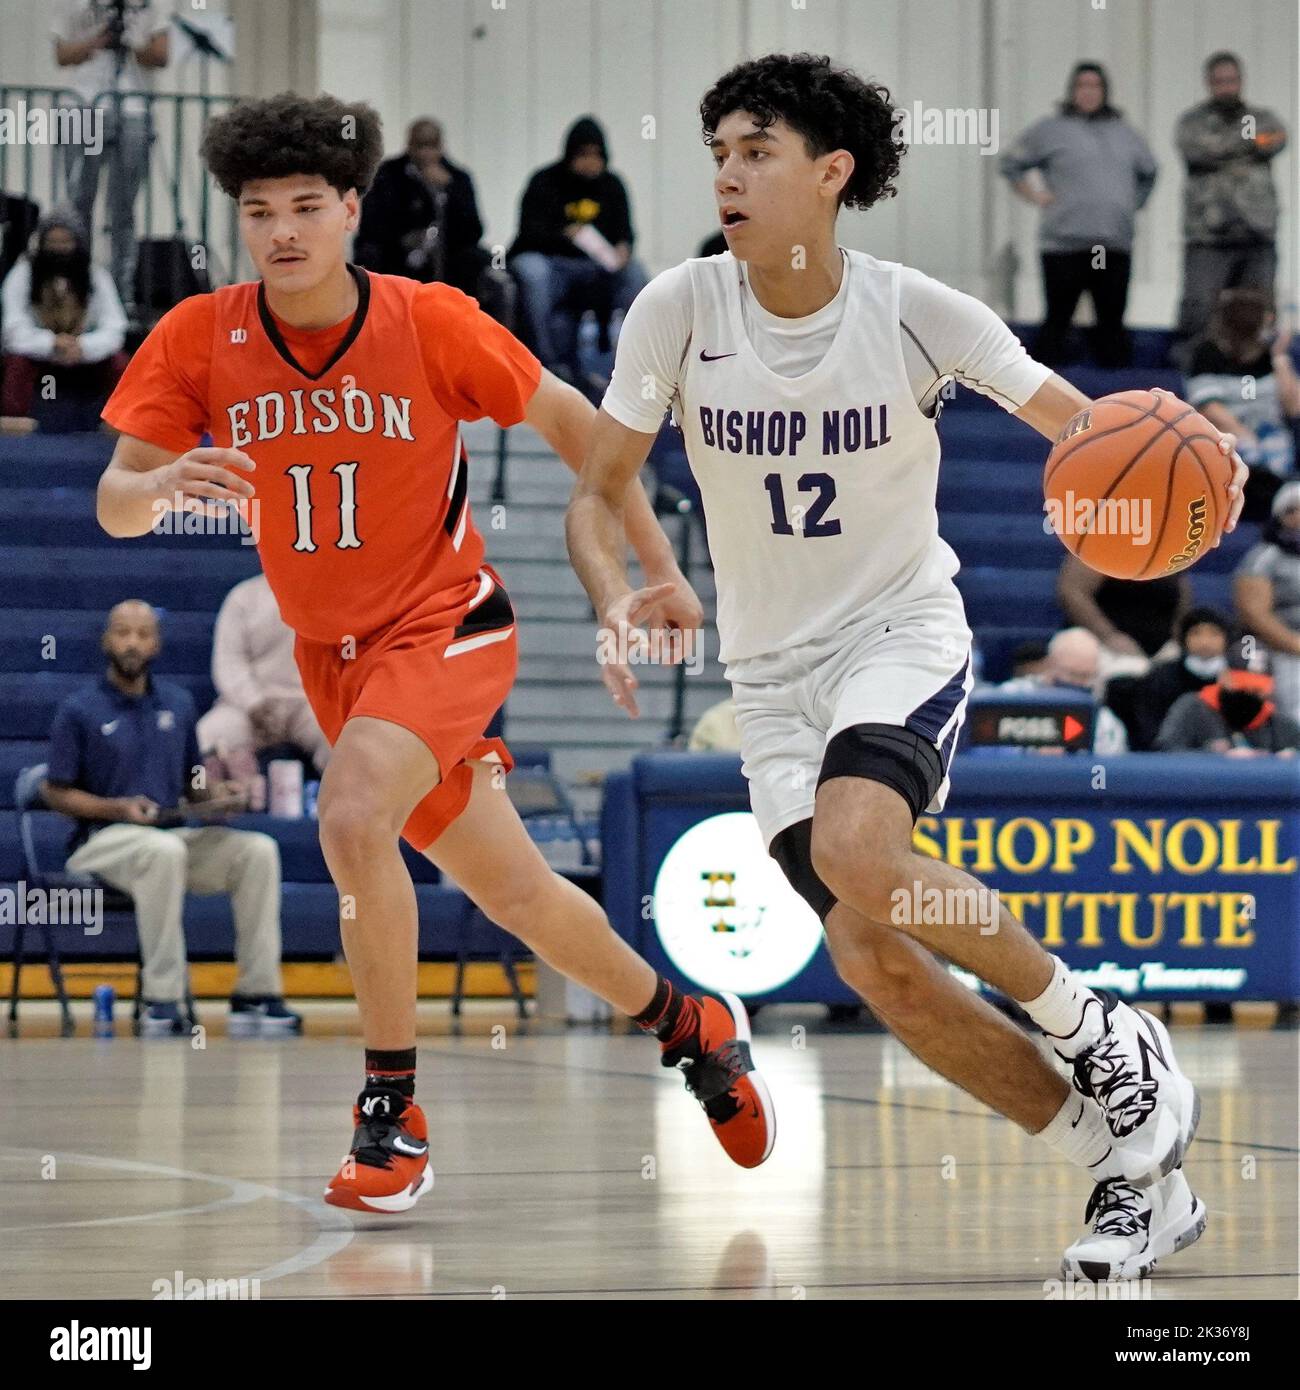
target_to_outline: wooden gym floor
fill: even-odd
[[[245,1289],[266,1298],[435,1297],[1045,1299],[1058,1275],[1060,1251],[1079,1232],[1088,1183],[1019,1131],[929,1074],[887,1035],[822,1026],[820,1010],[767,1010],[755,1023],[755,1051],[778,1104],[780,1128],[773,1158],[755,1173],[730,1166],[677,1077],[657,1067],[654,1046],[641,1036],[518,1025],[502,1003],[475,1004],[457,1035],[442,1004],[422,1004],[418,1095],[429,1116],[436,1188],[403,1217],[354,1216],[323,1205],[319,1194],[346,1149],[361,1060],[351,1003],[310,1005],[305,1039],[228,1041],[219,1004],[200,1004],[206,1042],[86,1038],[87,1004],[77,1005],[82,1037],[58,1039],[50,1005],[27,1002],[24,1038],[0,1041],[0,1296],[8,1298],[153,1298],[159,1280],[259,1280]],[[1140,1296],[1233,1300],[1297,1298],[1297,1033],[1260,1027],[1175,1026],[1175,1047],[1205,1098],[1201,1131],[1185,1167],[1211,1218],[1201,1242],[1161,1265]]]

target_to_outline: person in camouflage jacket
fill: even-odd
[[[1177,124],[1175,140],[1187,166],[1183,229],[1185,248],[1183,297],[1180,308],[1175,357],[1184,366],[1205,326],[1221,291],[1227,288],[1254,288],[1273,295],[1276,261],[1277,197],[1269,162],[1286,146],[1287,132],[1276,114],[1264,108],[1249,106],[1242,100],[1242,77],[1239,59],[1222,51],[1207,59],[1204,70],[1209,100],[1183,113]]]

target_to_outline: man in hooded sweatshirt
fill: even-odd
[[[591,116],[584,116],[573,123],[566,135],[563,158],[531,175],[521,202],[518,234],[509,251],[510,267],[519,284],[523,306],[531,328],[534,351],[547,369],[574,382],[579,377],[575,318],[553,315],[571,294],[582,293],[584,305],[609,313],[627,308],[648,279],[642,266],[632,256],[634,237],[627,194],[622,180],[608,168],[608,152],[603,129]]]

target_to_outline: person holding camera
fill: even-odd
[[[147,174],[153,133],[148,98],[156,72],[170,61],[168,19],[155,0],[55,0],[53,7],[53,36],[56,62],[63,71],[61,80],[102,128],[102,147],[95,150],[75,145],[64,146],[67,192],[93,239],[95,206],[102,171],[107,168],[107,204],[110,247],[109,267],[121,298],[130,306],[134,301],[134,277],[137,251],[134,206],[138,191]]]

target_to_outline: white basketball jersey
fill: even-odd
[[[836,337],[818,366],[796,378],[783,378],[764,366],[748,341],[743,325],[739,266],[730,255],[688,261],[694,296],[693,327],[674,409],[703,499],[717,587],[717,620],[723,661],[735,661],[815,640],[873,612],[885,619],[898,605],[929,595],[952,592],[959,561],[938,533],[936,494],[940,451],[935,422],[919,411],[906,373],[900,337],[899,265],[847,250],[848,297]]]

